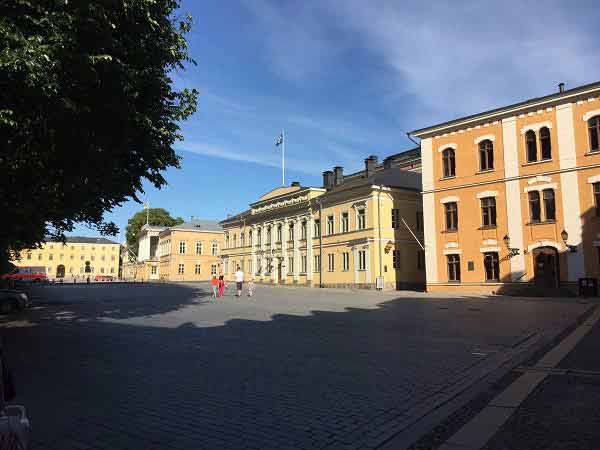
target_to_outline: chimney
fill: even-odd
[[[300,187],[300,182],[296,181],[292,181],[294,182],[291,182],[291,187]]]
[[[335,166],[334,169],[334,184],[335,186],[339,186],[343,184],[343,167],[339,166]]]
[[[322,173],[323,177],[323,187],[327,190],[331,190],[333,187],[333,172],[329,170]]]
[[[565,89],[565,84],[566,83],[562,82],[558,84],[559,89],[559,93],[564,93]]]
[[[377,156],[373,155],[371,155],[365,159],[365,175],[367,178],[374,174],[375,170],[375,166],[377,165],[378,160]]]

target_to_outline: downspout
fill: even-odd
[[[379,258],[379,276],[381,279],[382,275],[382,242],[381,219],[381,209],[380,200],[381,190],[381,186],[379,186],[378,195],[378,204],[377,202],[378,209],[377,207],[378,213],[378,226]]]

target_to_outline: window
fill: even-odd
[[[101,273],[104,273],[104,268],[103,266],[100,270]]]
[[[102,261],[105,261],[105,255],[102,255],[101,258]],[[63,255],[61,255],[61,262],[63,259]]]
[[[528,195],[530,214],[530,223],[539,223],[541,220],[541,214],[540,197],[539,192],[535,191],[529,191]]]
[[[425,267],[425,252],[422,250],[418,250],[417,253],[417,269],[419,270],[423,270]]]
[[[262,229],[260,228],[258,228],[257,233],[257,242],[259,246],[262,245]]]
[[[455,176],[455,152],[452,148],[447,148],[442,152],[443,170],[443,177],[446,178]]]
[[[251,274],[253,273],[253,264],[252,260],[248,260],[248,273]]]
[[[201,273],[201,265],[199,264],[195,264],[195,268],[194,273],[197,275]]]
[[[446,227],[446,231],[456,231],[458,227],[458,217],[457,202],[449,202],[444,205],[445,209]]]
[[[245,246],[245,235],[246,234],[242,233],[240,235],[240,246],[243,247]]]
[[[305,221],[304,220],[301,224],[301,239],[304,240],[306,239],[307,233],[307,222]]]
[[[115,255],[111,255],[111,261],[115,261]],[[73,255],[71,255],[71,259],[73,259]]]
[[[593,190],[595,205],[596,217],[600,217],[600,183],[594,183],[593,186]]]
[[[545,213],[545,221],[551,221],[555,220],[556,216],[555,207],[555,198],[553,189],[546,189],[542,191],[543,197]]]
[[[493,144],[491,140],[487,139],[479,143],[480,171],[493,170],[494,166],[493,161]]]
[[[366,250],[359,250],[358,253],[358,270],[361,271],[365,271],[366,269]]]
[[[294,239],[294,223],[292,222],[290,222],[288,228],[288,239],[289,241],[293,241]]]
[[[211,255],[213,256],[217,256],[218,254],[218,243],[214,242],[212,244],[211,251]]]
[[[547,127],[542,127],[539,132],[540,134],[541,160],[548,160],[552,158],[551,151],[551,141],[550,132]]]
[[[527,162],[533,162],[537,161],[537,149],[536,136],[534,131],[530,130],[525,133],[525,139],[527,154]]]
[[[237,246],[237,235],[235,234],[233,234],[233,248],[236,248]]]
[[[448,275],[448,280],[452,282],[459,282],[461,278],[460,273],[460,259],[459,255],[447,255]]]
[[[42,260],[42,254],[40,254],[42,253],[38,254],[38,260]],[[80,259],[83,259],[83,255],[82,258]]]
[[[184,264],[179,264],[178,267],[178,274],[184,274]]]
[[[418,231],[422,231],[423,229],[423,212],[421,211],[417,211],[416,214],[416,228]]]
[[[349,269],[349,254],[348,252],[344,252],[343,254],[342,252],[342,270],[344,271],[348,271]]]
[[[288,257],[288,274],[293,274],[294,270],[294,258],[292,257]]]
[[[344,232],[342,233],[348,232],[349,228],[349,216],[348,212],[343,212],[341,216],[341,232]]]
[[[486,281],[499,281],[499,260],[497,252],[484,253],[484,265],[485,271]]]
[[[110,272],[111,274],[114,273],[114,267],[111,267]],[[72,269],[71,270],[72,272]]]
[[[335,256],[333,253],[329,253],[331,254],[328,254],[328,271],[333,272],[335,269]]]
[[[28,259],[26,260],[31,260],[32,258],[32,253],[30,252],[28,252],[26,258]]]
[[[481,199],[482,216],[482,225],[485,227],[491,227],[496,226],[496,202],[494,197],[487,197]]]
[[[225,248],[230,248],[230,238],[229,234],[226,234],[225,239]]]
[[[64,254],[60,254],[60,261],[64,261]],[[104,259],[104,255],[102,258]]]
[[[49,254],[49,258],[47,259],[52,260],[53,260],[53,254]]]
[[[185,241],[180,241],[179,244],[179,254],[185,254],[186,246],[186,245]]]
[[[253,232],[251,229],[248,233],[249,245],[252,245],[253,243]]]
[[[315,272],[319,272],[320,268],[320,255],[314,255],[314,266],[313,271]]]
[[[301,258],[301,273],[306,273],[307,269],[307,257],[306,255],[302,255]]]
[[[195,249],[195,251],[196,255],[202,255],[202,243],[200,242],[196,242]]]
[[[155,266],[151,266],[151,274],[155,275],[157,272],[157,267]]]
[[[92,260],[90,261],[94,261],[95,260],[95,256],[93,254],[90,259]]]
[[[81,259],[83,261],[85,258],[84,254],[83,256],[82,254],[80,257],[80,261]],[[41,258],[41,255],[40,256]]]
[[[330,235],[334,234],[334,217],[333,215],[329,215],[327,218],[327,234]]]
[[[272,231],[270,225],[267,229],[267,237],[266,235],[267,244],[269,244],[271,243]]]
[[[314,222],[314,237],[319,237],[320,235],[320,219],[315,219]]]
[[[393,268],[398,270],[401,268],[400,251],[401,250],[393,250],[393,255],[392,253],[393,261]]]
[[[211,275],[216,275],[217,273],[217,266],[214,264],[212,264],[211,267]]]
[[[400,210],[395,208],[394,207],[391,211],[391,216],[392,228],[396,229],[400,227]]]
[[[366,220],[365,209],[363,208],[357,210],[357,228],[358,230],[362,230],[366,228]]]
[[[282,225],[278,225],[277,228],[276,241],[277,243],[281,243],[282,241]]]
[[[600,116],[595,116],[588,121],[588,127],[590,146],[590,151],[600,151]]]

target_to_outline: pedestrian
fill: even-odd
[[[218,280],[216,276],[217,275],[213,275],[211,279],[212,293],[211,298],[212,298],[216,299],[217,295],[218,284],[219,284]]]
[[[237,293],[236,292],[236,297],[241,297],[242,293],[244,274],[240,267],[238,266],[236,271],[234,275],[236,283]]]
[[[255,289],[255,285],[253,279],[250,279],[248,283],[248,288],[247,286],[248,291],[247,295],[249,296],[247,297],[252,297],[254,294]]]
[[[223,297],[223,295],[225,287],[224,276],[222,275],[220,275],[218,281],[218,297]]]

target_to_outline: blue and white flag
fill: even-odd
[[[275,142],[275,145],[278,146],[283,144],[284,139],[283,134],[280,134],[277,138]]]

